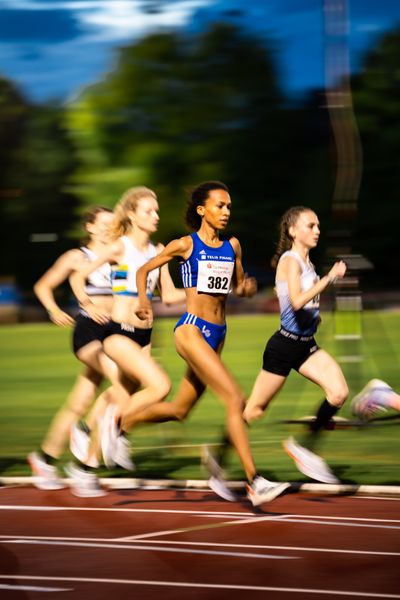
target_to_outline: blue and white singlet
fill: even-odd
[[[137,296],[136,275],[138,269],[152,258],[157,255],[156,247],[151,243],[149,243],[145,252],[138,250],[133,244],[127,236],[122,236],[121,239],[125,249],[123,257],[118,265],[112,265],[112,291],[114,295],[118,295]],[[149,298],[152,297],[159,278],[160,270],[155,268],[148,274],[147,279],[146,293]]]
[[[229,294],[234,269],[236,254],[229,240],[224,240],[221,246],[217,248],[211,247],[205,244],[196,232],[191,234],[193,245],[192,253],[188,258],[180,264],[180,271],[184,288],[196,287],[198,292],[224,294]]]
[[[319,320],[319,294],[314,297],[303,307],[295,312],[290,302],[287,281],[276,279],[276,290],[279,301],[280,309],[281,327],[291,333],[302,336],[308,336],[312,335],[316,332]],[[281,255],[279,261],[289,256],[293,258],[297,261],[301,268],[300,283],[302,292],[308,291],[318,282],[319,277],[316,273],[312,263],[305,263],[296,251],[287,251]]]

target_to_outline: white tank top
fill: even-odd
[[[85,285],[85,292],[88,296],[103,295],[112,295],[111,274],[111,268],[109,263],[105,263],[88,275]],[[88,260],[92,262],[98,257],[93,251],[86,247],[80,247],[81,251],[85,254]]]
[[[127,236],[121,236],[121,240],[124,246],[124,254],[119,264],[112,266],[112,291],[114,295],[122,295],[137,296],[136,274],[138,269],[152,258],[156,256],[157,252],[156,248],[150,241],[144,253],[136,248]],[[159,278],[160,270],[156,269],[148,273],[146,292],[148,297],[152,297]]]
[[[276,279],[276,290],[280,307],[281,325],[284,329],[292,333],[303,336],[313,335],[316,331],[319,320],[319,294],[314,297],[303,307],[295,312],[290,302],[287,281]],[[284,258],[289,256],[294,258],[299,264],[301,269],[300,280],[301,291],[304,292],[309,290],[318,282],[319,278],[312,263],[305,263],[296,251],[287,251],[280,256],[279,262]]]

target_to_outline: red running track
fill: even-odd
[[[400,499],[350,496],[318,496],[310,494],[287,494],[255,511],[246,500],[230,503],[221,500],[208,490],[122,490],[109,492],[104,498],[79,499],[66,490],[44,492],[28,487],[0,488],[0,596],[2,600],[55,598],[102,600],[121,597],[148,600],[182,598],[186,600],[242,600],[250,594],[252,599],[303,600],[329,598],[400,598]]]

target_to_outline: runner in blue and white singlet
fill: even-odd
[[[226,331],[225,312],[227,296],[230,290],[241,296],[251,296],[257,291],[254,279],[245,277],[241,259],[241,249],[239,241],[233,237],[228,241],[220,239],[220,234],[228,224],[231,208],[231,200],[227,186],[219,182],[205,182],[192,190],[186,213],[186,223],[195,233],[170,242],[161,253],[138,271],[137,279],[140,307],[138,315],[146,320],[152,312],[146,293],[146,278],[151,270],[166,264],[176,257],[181,259],[181,275],[186,294],[186,312],[175,326],[175,343],[178,352],[187,363],[187,371],[172,402],[160,403],[138,414],[130,422],[131,426],[146,422],[156,422],[172,420],[183,420],[190,412],[208,385],[223,402],[226,407],[226,423],[229,438],[238,453],[248,480],[247,489],[248,496],[254,506],[273,499],[288,487],[289,483],[273,484],[257,474],[242,416],[244,404],[243,393],[220,358]],[[211,466],[209,485],[218,494],[226,499],[233,500],[232,494],[221,477],[221,470],[213,471]]]
[[[230,290],[235,264],[236,254],[229,240],[224,240],[218,248],[209,246],[202,241],[197,232],[190,235],[192,239],[192,251],[189,257],[180,263],[180,271],[184,288],[195,288],[198,294],[227,294]],[[194,314],[186,312],[176,324],[175,329],[185,324],[192,324],[199,328],[204,338],[212,348],[216,349],[226,336],[226,324],[217,324],[209,322]]]
[[[229,240],[224,240],[221,246],[216,248],[206,245],[200,238],[197,232],[191,234],[193,247],[190,256],[180,264],[180,271],[184,288],[196,287],[198,292],[211,293],[228,293],[230,290],[232,277],[235,264],[235,252]]]

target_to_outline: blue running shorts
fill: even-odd
[[[188,324],[196,326],[200,331],[206,342],[207,342],[215,351],[224,339],[226,335],[227,328],[226,324],[221,325],[213,324],[194,315],[186,312],[182,316],[176,324],[174,328],[174,331],[182,325]]]

